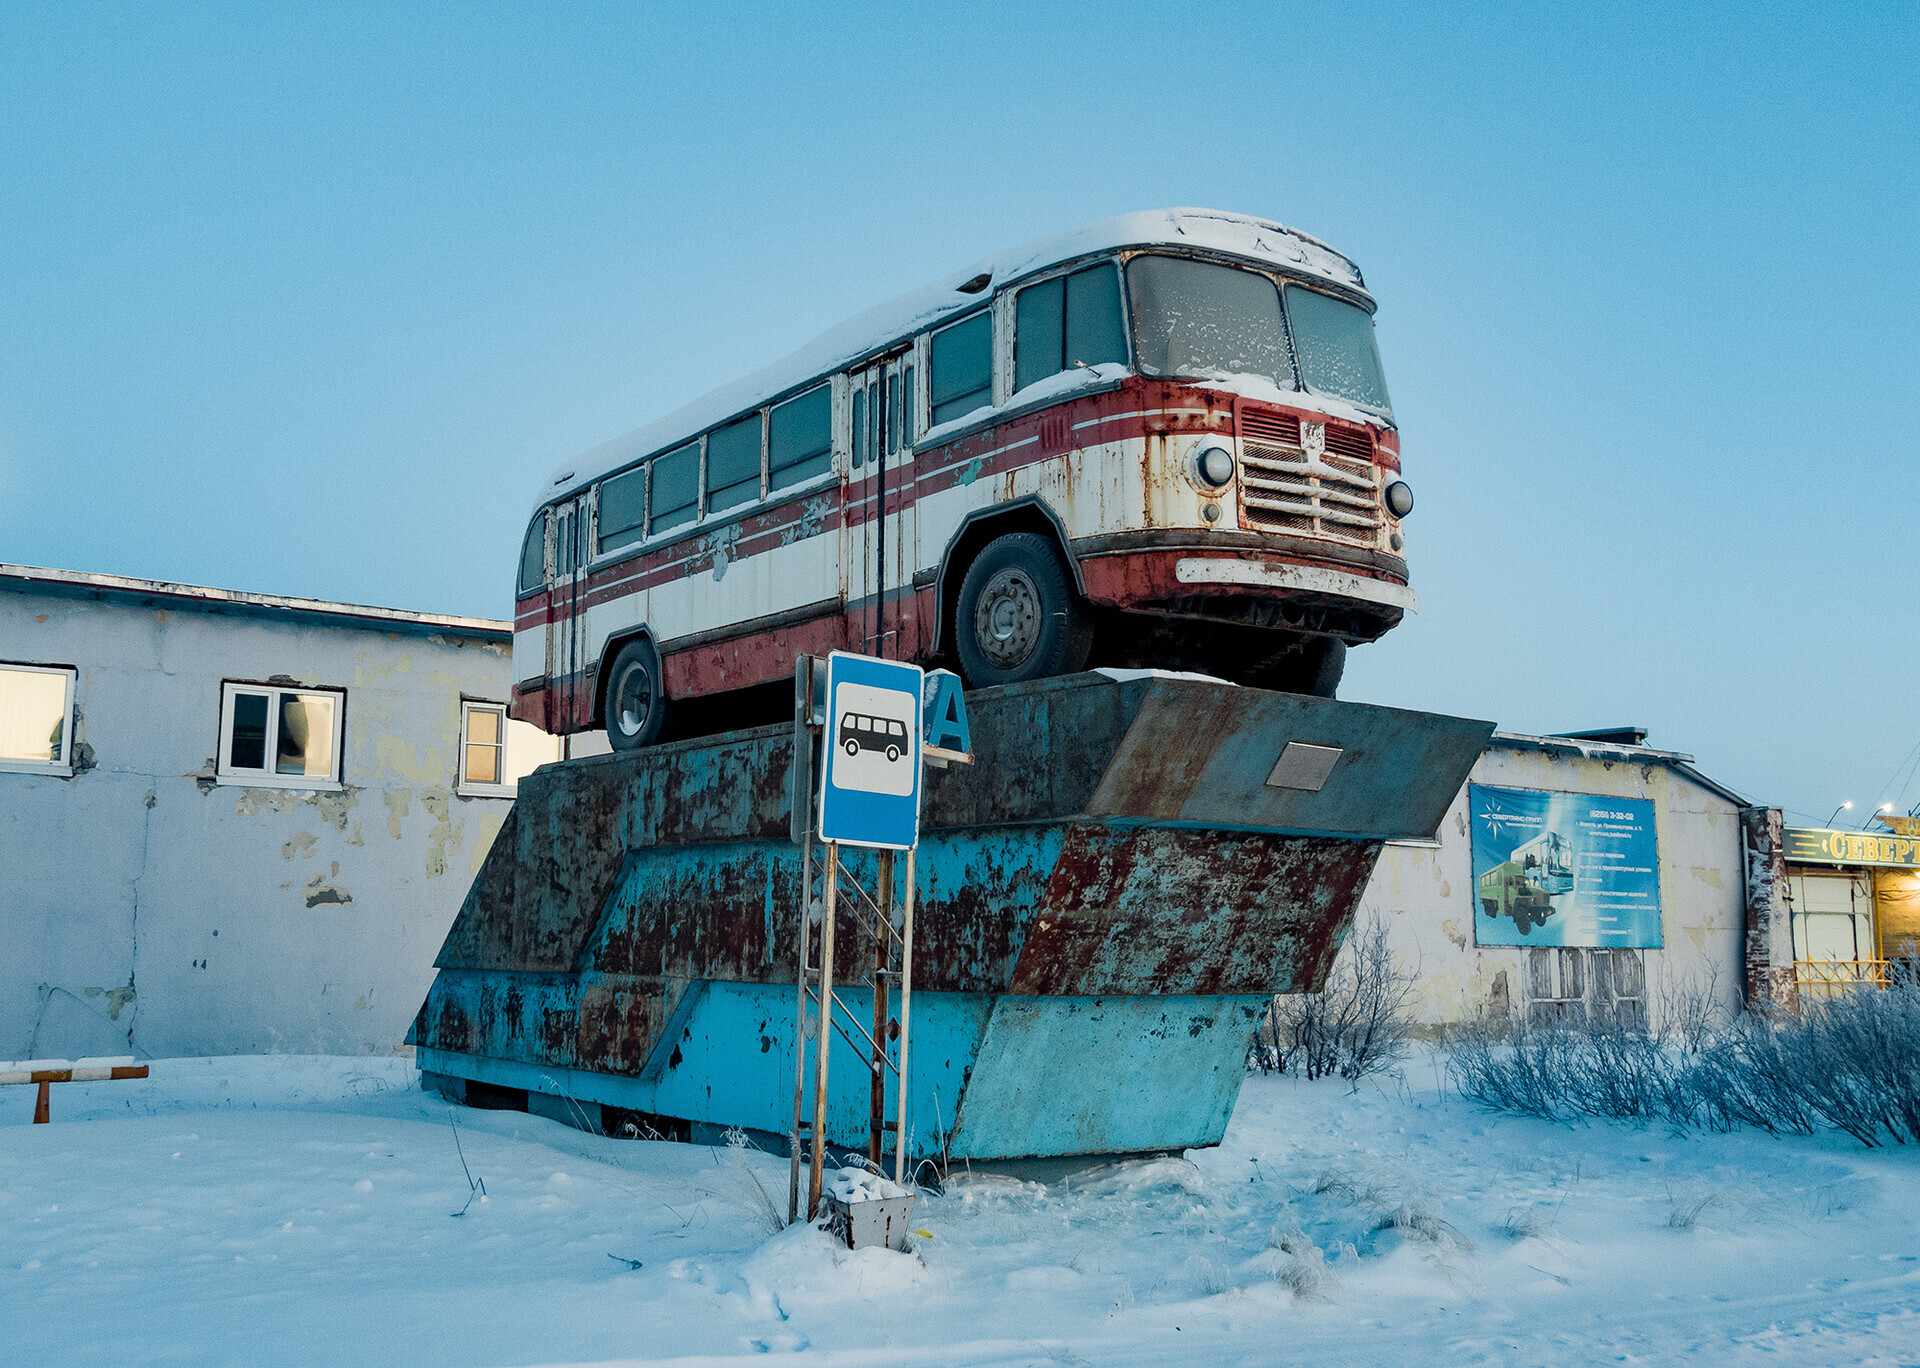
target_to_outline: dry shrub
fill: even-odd
[[[1298,1070],[1311,1080],[1337,1075],[1354,1081],[1388,1067],[1406,1055],[1412,1029],[1410,1005],[1418,974],[1398,967],[1388,946],[1386,925],[1376,917],[1351,940],[1351,954],[1338,959],[1322,992],[1279,995],[1272,1000],[1263,1039],[1257,1041],[1252,1062],[1264,1070]]]
[[[1464,1096],[1495,1110],[1559,1121],[1599,1117],[1723,1131],[1744,1126],[1780,1133],[1809,1134],[1821,1126],[1843,1131],[1867,1146],[1920,1141],[1920,979],[1909,966],[1898,966],[1888,987],[1803,1003],[1796,1011],[1768,1014],[1750,1010],[1723,1024],[1703,1025],[1698,1015],[1657,1033],[1611,1025],[1560,1024],[1506,1030],[1479,1024],[1461,1028],[1450,1036],[1449,1073]]]

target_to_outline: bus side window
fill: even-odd
[[[1121,321],[1117,269],[1109,262],[1020,290],[1016,303],[1015,391],[1074,366],[1126,361],[1125,341]]]
[[[759,500],[761,487],[761,416],[758,412],[713,431],[707,438],[707,508],[709,513],[722,511]]]
[[[649,535],[654,535],[694,521],[698,505],[700,453],[699,444],[694,442],[658,458],[653,463]]]
[[[864,465],[865,455],[864,443],[866,411],[866,386],[856,381],[852,402],[851,466],[856,471]]]
[[[608,479],[600,486],[598,501],[598,553],[603,554],[641,540],[645,529],[646,468],[642,466]]]
[[[910,365],[903,367],[901,385],[901,402],[900,445],[904,448],[910,448],[916,439],[916,422],[914,380],[914,368]]]
[[[561,509],[557,516],[554,561],[554,570],[556,579],[570,574],[575,566],[574,552],[575,516],[573,509]]]
[[[886,428],[887,432],[886,449],[889,455],[897,453],[900,448],[900,376],[896,373],[887,377],[887,415]]]
[[[545,540],[547,513],[543,509],[534,519],[527,532],[520,559],[518,591],[524,593],[540,588],[545,579]]]
[[[988,312],[982,311],[932,334],[930,346],[930,424],[938,425],[992,405],[991,323]]]
[[[770,491],[789,487],[828,472],[832,460],[831,387],[822,385],[771,409],[770,415],[769,452]],[[856,431],[860,410],[860,395],[855,393]]]

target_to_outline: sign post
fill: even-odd
[[[878,1168],[885,1126],[885,1071],[892,1067],[900,1081],[896,1092],[902,1120],[907,1096],[902,1071],[887,1058],[889,936],[902,946],[902,1010],[907,1003],[907,941],[891,924],[896,851],[908,851],[909,900],[913,874],[911,853],[917,841],[921,791],[923,671],[917,666],[836,651],[826,659],[818,831],[827,848],[827,874],[822,920],[818,1043],[815,1056],[814,1099],[808,1209],[810,1220],[819,1207],[827,1133],[829,1027],[833,1027],[832,952],[842,844],[879,850],[879,896],[865,899],[873,915],[875,950],[873,973],[873,1030],[868,1035],[871,1077],[868,1160]],[[904,1172],[902,1152],[896,1151],[896,1173]]]
[[[792,832],[803,850],[789,1219],[798,1219],[802,1133],[810,1143],[807,1218],[818,1213],[826,1152],[830,1039],[835,1031],[858,1053],[869,1053],[870,1090],[867,1160],[879,1172],[886,1135],[886,1072],[896,1078],[894,1182],[908,1182],[908,1069],[916,851],[924,767],[973,762],[959,679],[950,673],[838,651],[821,661],[808,657],[796,662]],[[871,913],[873,1008],[871,1033],[848,1012],[833,990],[835,931],[844,882],[850,916],[863,927]],[[843,845],[876,850],[879,882],[871,897],[841,862]],[[822,897],[814,900],[812,841],[826,845]],[[804,1117],[808,1041],[814,1044],[811,1124]],[[904,862],[904,894],[896,910],[896,868]],[[898,1019],[890,1019],[890,987],[898,979]],[[835,1015],[836,1006],[864,1041],[859,1043]],[[808,964],[817,924],[819,965]],[[898,1041],[898,1063],[889,1057],[889,1043]]]

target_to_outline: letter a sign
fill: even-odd
[[[921,791],[922,671],[918,666],[836,651],[828,656],[826,726],[819,823],[821,840],[857,846],[903,850],[917,843]]]

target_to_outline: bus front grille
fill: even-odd
[[[1329,451],[1316,460],[1302,449],[1243,438],[1241,454],[1240,505],[1242,523],[1255,530],[1321,537],[1347,543],[1376,545],[1382,532],[1378,470],[1370,460],[1358,460]]]

